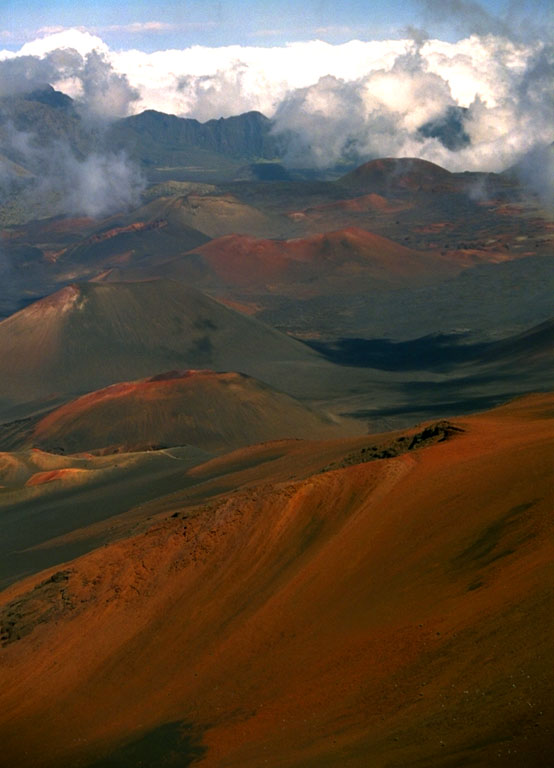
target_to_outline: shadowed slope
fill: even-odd
[[[243,371],[280,386],[289,382],[294,385],[290,364],[314,363],[320,359],[302,345],[254,320],[231,310],[203,295],[176,282],[153,281],[133,284],[91,284],[71,285],[13,315],[0,323],[0,359],[9,375],[0,381],[0,401],[23,402],[56,393],[67,395],[92,390],[111,383],[156,374],[161,370],[196,368]]]
[[[104,450],[110,452],[182,445],[193,445],[208,451],[230,450],[241,446],[279,438],[319,438],[344,435],[348,428],[325,419],[290,397],[243,374],[233,373],[217,373],[206,371],[173,372],[138,381],[122,383],[88,394],[57,409],[39,421],[28,434],[19,439],[19,444],[69,453]],[[357,432],[362,431],[362,425],[358,424]]]
[[[536,369],[535,385],[539,386],[541,380],[546,385],[551,384],[549,374],[553,373],[553,359],[554,320],[549,320],[522,333],[510,336],[499,341],[468,342],[463,335],[433,335],[405,342],[394,342],[384,339],[341,339],[333,343],[306,342],[311,346],[326,355],[331,361],[344,365],[356,365],[389,370],[447,370],[458,365],[477,365],[502,369],[515,375],[520,380]],[[466,367],[464,374],[469,374]]]
[[[44,768],[114,764],[138,742],[154,748],[153,765],[173,757],[185,766],[193,754],[205,768],[285,768],[434,766],[547,765],[553,736],[552,681],[546,673],[551,656],[552,490],[550,483],[553,397],[536,396],[456,423],[465,430],[448,440],[394,458],[358,464],[285,483],[251,486],[196,508],[167,499],[167,515],[147,533],[113,545],[12,588],[3,595],[4,682],[0,695],[1,736],[5,763]],[[165,743],[160,728],[171,733]]]
[[[168,175],[171,179],[171,174],[182,170],[191,173],[204,171],[204,175],[213,177],[224,171],[227,165],[237,168],[247,159],[265,157],[274,158],[277,151],[276,143],[270,131],[271,123],[262,113],[254,111],[227,118],[213,119],[204,123],[151,110],[147,110],[139,114],[119,120],[110,127],[108,136],[110,145],[124,150],[141,162],[149,176]]]
[[[127,223],[130,217],[119,220],[111,220],[77,245],[63,251],[58,258],[58,268],[61,280],[65,276],[75,279],[84,279],[91,275],[97,275],[99,270],[114,268],[139,268],[146,265],[151,267],[159,261],[205,243],[209,238],[202,233],[184,224],[175,224],[162,216],[142,219],[140,210],[135,220]]]
[[[128,512],[136,505],[143,505],[150,500],[187,486],[185,475],[187,469],[208,459],[210,454],[190,446],[163,450],[103,456],[82,455],[64,456],[44,452],[36,449],[0,454],[0,506],[2,518],[2,536],[0,540],[0,583],[2,587],[25,576],[90,551],[118,535],[128,535],[134,528],[137,515]],[[125,522],[120,525],[118,521],[123,514]]]

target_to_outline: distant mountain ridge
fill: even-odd
[[[57,141],[66,142],[77,157],[83,157],[93,151],[123,151],[132,159],[139,163],[153,181],[180,180],[228,181],[236,179],[287,180],[290,173],[279,162],[286,154],[291,135],[283,132],[275,133],[273,121],[256,110],[229,117],[214,119],[205,122],[152,110],[119,119],[102,128],[96,123],[88,123],[83,117],[77,102],[48,84],[24,94],[0,98],[0,155],[30,171],[36,171],[37,160],[30,152],[23,152],[11,140],[13,130],[30,134],[30,146],[44,147]],[[341,178],[342,185],[356,189],[397,189],[440,188],[462,178],[462,174],[454,174],[430,162],[415,158],[370,159],[361,155],[353,162],[362,165]],[[456,149],[467,145],[468,139],[463,126],[463,113],[450,112],[443,121],[422,125],[420,131],[423,136],[437,137],[447,148]],[[321,175],[324,171],[296,168],[296,173]],[[334,177],[353,167],[351,163],[337,174],[337,168],[327,169]]]
[[[67,142],[77,157],[81,157],[93,150],[99,141],[94,131],[86,127],[75,106],[75,102],[71,98],[48,86],[20,96],[8,96],[0,99],[0,152],[13,162],[20,164],[29,171],[40,170],[40,154],[33,152],[33,148],[43,148],[59,141]],[[14,140],[14,135],[24,134],[23,141]]]
[[[185,118],[152,110],[148,110],[137,115],[124,118],[114,123],[109,132],[109,142],[115,147],[126,148],[132,155],[136,154],[143,162],[147,162],[160,151],[181,151],[195,147],[201,149],[239,159],[254,158],[274,159],[278,153],[278,146],[274,137],[270,134],[272,122],[259,112],[253,111],[233,117],[215,119],[202,123],[195,119]]]
[[[277,159],[279,155],[278,142],[271,133],[272,121],[259,112],[253,111],[232,117],[215,119],[202,124],[197,120],[150,110],[114,121],[105,133],[87,124],[80,114],[75,101],[65,94],[47,85],[29,93],[0,99],[0,151],[14,162],[21,162],[22,156],[10,144],[10,130],[33,133],[43,146],[57,140],[66,140],[78,156],[101,146],[110,150],[125,150],[129,156],[147,166],[166,161],[174,165],[184,159],[179,153],[185,153],[187,160],[191,150],[200,150],[242,161]]]

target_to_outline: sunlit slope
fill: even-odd
[[[169,220],[182,225],[194,227],[211,237],[217,237],[234,232],[260,234],[272,230],[275,226],[270,218],[255,207],[243,203],[232,195],[190,195],[172,200],[167,213]]]
[[[368,290],[389,290],[406,286],[415,287],[443,280],[456,274],[460,270],[439,256],[413,250],[386,238],[357,227],[348,227],[343,229],[305,238],[274,240],[232,235],[211,241],[167,265],[167,274],[179,275],[205,289],[234,291],[238,294],[259,294],[263,303],[263,292],[291,297],[303,298],[324,295],[360,294]]]
[[[90,391],[114,382],[154,375],[164,370],[196,368],[243,371],[289,391],[288,383],[294,384],[292,366],[315,363],[320,359],[299,343],[256,321],[231,310],[203,295],[176,282],[154,281],[134,284],[85,284],[71,285],[13,315],[0,323],[0,357],[5,374],[0,383],[0,403],[23,402],[56,393],[66,394]]]
[[[308,478],[250,487],[193,508],[176,502],[148,533],[114,544],[11,589],[3,595],[4,680],[0,695],[4,765],[48,767],[132,765],[148,758],[153,766],[168,762],[223,768],[342,766],[524,766],[548,764],[553,736],[552,697],[552,536],[551,505],[552,397],[535,396],[483,415],[456,420],[451,437],[388,459],[365,462],[362,451]]]
[[[379,191],[398,191],[405,190],[416,191],[427,190],[438,191],[450,189],[455,176],[445,169],[434,163],[422,159],[406,158],[385,158],[373,160],[363,164],[339,179],[338,183],[347,187],[374,192]]]
[[[181,372],[172,372],[137,381],[116,384],[83,396],[53,411],[38,422],[30,432],[20,438],[21,444],[68,453],[103,450],[109,452],[184,445],[193,445],[208,451],[230,450],[242,446],[280,438],[319,438],[345,435],[348,427],[331,422],[292,398],[244,374],[232,373],[217,373],[207,370]],[[360,422],[357,431],[364,431]]]
[[[287,222],[265,213],[256,206],[256,199],[252,204],[242,201],[230,192],[223,193],[215,187],[207,193],[201,187],[196,191],[192,190],[184,195],[163,195],[152,200],[128,215],[128,220],[153,221],[161,220],[165,222],[169,232],[176,233],[182,230],[185,236],[188,231],[199,231],[210,237],[219,237],[232,233],[241,233],[255,235],[266,235]],[[183,246],[187,242],[183,236]]]
[[[34,448],[0,453],[0,503],[3,524],[0,542],[0,588],[16,582],[24,576],[64,562],[94,549],[103,543],[127,536],[152,525],[151,520],[176,508],[207,502],[232,489],[305,478],[363,452],[365,459],[395,455],[430,442],[436,442],[450,432],[439,424],[436,429],[414,428],[401,433],[374,434],[315,443],[311,440],[280,439],[245,447],[211,458],[207,451],[191,446],[152,449],[139,452],[93,455],[89,452],[69,455],[47,452]]]

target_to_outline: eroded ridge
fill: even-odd
[[[325,472],[380,459],[394,458],[402,454],[440,442],[446,441],[456,434],[464,432],[462,428],[446,420],[440,420],[411,435],[403,435],[395,439],[366,446],[346,456],[339,461],[333,462],[324,467],[321,471]]]

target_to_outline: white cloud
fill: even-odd
[[[170,23],[155,21],[148,21],[146,22],[134,22],[123,25],[110,25],[101,28],[101,31],[108,32],[124,32],[134,34],[149,32],[163,32],[175,29],[175,25]]]
[[[125,75],[114,71],[106,57],[96,51],[92,51],[86,56],[83,66],[78,72],[78,76],[82,89],[82,103],[81,110],[98,119],[109,120],[127,115],[133,102],[138,98],[138,92],[130,86]]]
[[[418,53],[398,58],[392,68],[374,71],[354,81],[326,77],[310,87],[291,91],[278,110],[275,119],[279,131],[292,131],[296,138],[289,146],[293,161],[325,166],[352,156],[354,151],[358,157],[393,156],[415,156],[436,162],[451,170],[482,170],[501,171],[535,146],[554,141],[554,118],[551,95],[552,61],[543,48],[512,49],[510,43],[503,59],[484,67],[485,46],[482,40],[475,39],[476,48],[475,65],[469,55],[467,43],[452,58],[456,73],[462,66],[467,74],[467,90],[461,93],[459,78],[449,78],[450,72],[441,55],[439,67],[436,57],[426,56],[426,49],[436,53],[431,40]],[[464,141],[458,141],[455,149],[448,149],[438,136],[418,130],[424,125],[443,120],[454,109],[459,125],[450,129],[463,131]],[[496,52],[498,40],[491,40],[491,50]]]
[[[100,37],[94,35],[83,29],[70,28],[68,29],[63,29],[52,34],[47,34],[24,44],[17,55],[26,56],[35,56],[42,57],[49,53],[58,49],[71,49],[75,50],[83,56],[95,50],[101,53],[108,54],[109,48]]]
[[[290,156],[321,166],[358,154],[362,157],[381,155],[411,155],[433,160],[451,169],[503,169],[534,146],[554,140],[551,99],[552,57],[544,42],[524,43],[493,35],[471,36],[455,43],[426,39],[423,34],[402,40],[356,41],[335,45],[316,40],[271,47],[237,45],[215,48],[199,46],[148,53],[139,50],[115,51],[90,32],[76,29],[59,31],[24,45],[17,54],[0,53],[5,60],[29,55],[55,65],[56,49],[74,49],[85,61],[96,50],[99,55],[91,75],[95,88],[87,87],[86,71],[82,65],[74,71],[59,64],[59,78],[53,84],[80,98],[96,111],[111,117],[148,108],[203,120],[258,110],[275,119],[279,129],[296,132],[296,142],[291,145]],[[459,142],[455,150],[446,148],[438,136],[422,136],[418,129],[424,124],[442,119],[454,109],[470,142]],[[153,31],[159,22],[150,22]]]
[[[313,30],[314,35],[321,36],[337,35],[344,36],[354,36],[360,33],[362,29],[358,27],[353,27],[345,25],[331,25],[329,26],[318,27]]]
[[[378,41],[367,44],[356,40],[338,46],[316,40],[307,42],[293,43],[280,47],[232,46],[213,48],[194,46],[186,49],[161,51],[150,54],[135,50],[112,54],[111,60],[115,69],[126,73],[130,83],[140,92],[140,99],[134,107],[138,110],[151,108],[176,114],[202,118],[226,116],[254,109],[270,116],[275,112],[279,103],[290,90],[309,86],[318,81],[321,76],[329,74],[349,80],[355,79],[371,69],[391,67],[398,55],[405,53],[411,41]],[[238,69],[242,71],[240,92],[235,90],[233,102],[228,98],[224,111],[220,111],[221,103],[212,99],[213,89],[227,90]],[[210,99],[214,107],[210,114],[202,85],[194,86],[192,91],[182,87],[183,80],[193,84],[201,78],[203,83],[210,82]]]

